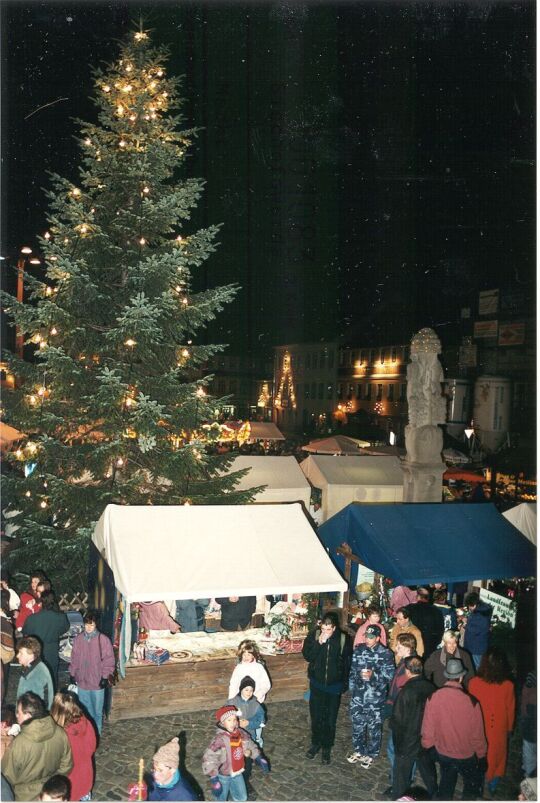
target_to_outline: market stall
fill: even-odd
[[[401,504],[391,505],[367,505],[351,504],[320,527],[318,532],[336,566],[341,569],[344,565],[344,557],[335,551],[344,543],[348,544],[364,565],[399,584],[410,585],[440,582],[452,583],[462,581],[530,576],[536,574],[536,547],[491,504],[444,505],[436,504]],[[353,564],[351,575],[351,588],[356,584],[357,565]]]
[[[503,513],[503,516],[510,522],[536,546],[537,542],[537,516],[536,503],[521,503]]]
[[[300,467],[312,486],[321,490],[321,507],[323,512],[322,521],[327,520],[352,502],[381,503],[390,503],[401,502],[403,493],[403,475],[399,459],[394,456],[345,456],[311,455],[301,463]]]
[[[278,502],[282,503],[296,501],[303,502],[307,510],[310,501],[311,487],[294,457],[290,456],[270,456],[240,455],[233,460],[228,470],[230,473],[249,468],[249,473],[244,476],[236,486],[237,491],[265,485],[265,488],[256,495],[254,502]]]
[[[103,612],[102,627],[117,642],[120,681],[114,689],[110,716],[112,720],[216,707],[226,702],[229,679],[236,662],[236,647],[245,636],[255,639],[265,656],[272,683],[271,700],[299,699],[307,687],[305,662],[299,652],[287,652],[265,626],[237,632],[172,634],[167,631],[149,632],[144,660],[137,660],[131,631],[137,626],[131,615],[133,603],[224,597],[257,597],[342,591],[347,587],[319,540],[300,504],[224,506],[107,506],[92,535],[90,597],[92,604]],[[165,651],[167,660],[159,665]]]

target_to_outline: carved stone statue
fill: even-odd
[[[444,380],[443,370],[438,358],[441,351],[441,344],[435,332],[429,328],[423,328],[412,338],[410,351],[411,361],[407,368],[407,396],[409,411],[409,423],[405,429],[405,440],[407,455],[403,465],[404,473],[404,501],[415,502],[440,502],[442,494],[442,474],[445,467],[441,457],[443,442],[443,434],[438,425],[446,422],[446,402],[442,394],[441,384]]]

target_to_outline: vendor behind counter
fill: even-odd
[[[250,625],[252,616],[256,609],[257,599],[255,596],[242,597],[232,596],[230,597],[222,597],[216,598],[216,602],[221,606],[221,629],[228,631],[244,630]]]

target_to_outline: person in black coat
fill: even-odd
[[[42,659],[49,669],[55,688],[58,682],[59,648],[60,637],[70,629],[70,624],[67,615],[59,610],[54,593],[46,590],[41,596],[42,609],[37,613],[31,614],[24,623],[22,632],[24,636],[35,636],[41,641],[43,648]]]
[[[216,598],[216,602],[221,606],[221,626],[223,630],[230,631],[244,630],[249,627],[253,613],[255,612],[257,599],[255,596],[239,597],[235,596]]]
[[[310,684],[310,694],[309,701],[311,724],[311,745],[306,754],[306,758],[313,759],[322,747],[322,763],[329,764],[331,752],[335,739],[336,724],[342,692],[346,690],[352,655],[352,646],[350,638],[340,629],[338,612],[329,610],[323,617],[320,625],[309,633],[304,642],[302,652],[304,658],[308,663],[308,676]]]
[[[410,784],[413,767],[418,758],[422,758],[423,749],[421,745],[421,729],[425,705],[427,700],[437,688],[422,676],[423,667],[421,658],[417,656],[410,656],[402,659],[408,679],[397,696],[390,721],[394,744],[395,756],[393,771],[392,799],[396,800],[403,796]],[[419,767],[422,773],[422,760]]]
[[[429,598],[429,592],[426,588],[420,587],[417,590],[417,602],[407,606],[410,618],[413,623],[421,632],[424,645],[424,655],[428,656],[437,649],[441,641],[444,630],[444,617],[440,610],[430,603]]]

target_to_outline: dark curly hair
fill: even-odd
[[[493,684],[501,684],[506,680],[511,679],[511,668],[505,652],[501,649],[497,647],[491,647],[483,656],[477,672],[477,675],[488,683]]]

